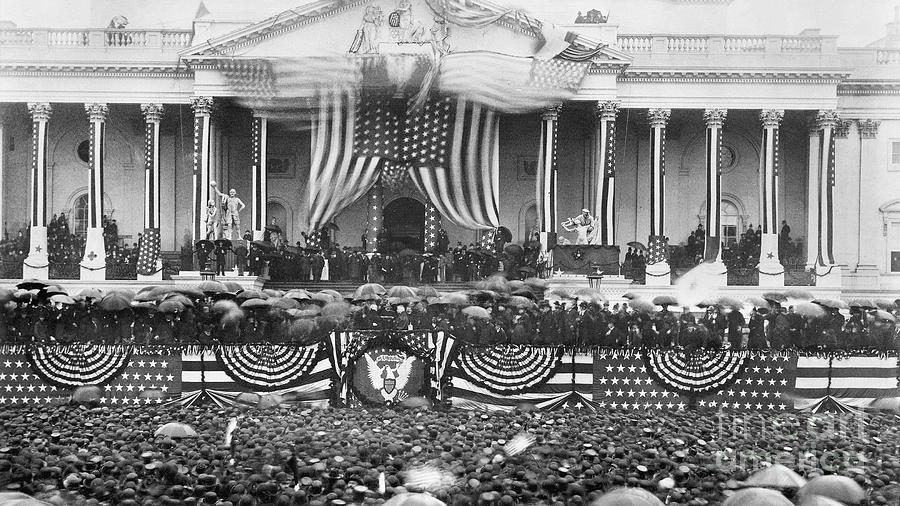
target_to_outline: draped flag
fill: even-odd
[[[407,116],[402,143],[402,156],[411,166],[410,173],[414,184],[433,204],[441,214],[460,226],[471,229],[489,229],[499,227],[499,117],[494,111],[481,105],[458,98],[444,97],[429,99],[420,110]]]
[[[900,389],[898,383],[898,364],[896,358],[870,357],[849,357],[832,359],[821,357],[799,357],[797,361],[795,389],[795,408],[814,410],[829,398],[834,402],[857,408],[865,407],[880,398],[900,396]]]
[[[143,276],[150,276],[155,274],[160,270],[157,266],[157,261],[159,257],[161,245],[160,244],[160,232],[158,228],[145,228],[139,249],[137,265],[136,264],[137,273]]]
[[[318,112],[313,122],[312,137],[314,145],[312,162],[310,168],[307,230],[317,230],[330,221],[344,209],[366,194],[376,181],[384,161],[383,156],[393,153],[393,144],[381,136],[396,135],[399,125],[383,104],[371,104],[377,112],[364,112],[370,104],[358,104],[359,97],[355,93],[335,91],[322,94]],[[360,148],[361,155],[357,155],[355,147]]]
[[[455,25],[472,28],[482,28],[494,23],[514,11],[510,9],[499,11],[491,10],[471,2],[464,0],[425,0],[427,4],[435,14]]]

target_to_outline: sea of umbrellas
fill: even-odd
[[[474,283],[470,290],[446,293],[429,286],[384,286],[374,283],[363,284],[350,294],[327,289],[314,293],[299,288],[289,291],[244,289],[239,284],[204,281],[196,285],[147,286],[137,291],[86,289],[73,294],[61,286],[33,280],[25,281],[12,288],[0,288],[0,344],[61,344],[79,342],[150,345],[203,345],[257,342],[313,344],[335,330],[444,330],[469,343],[488,345],[507,343],[518,344],[623,347],[728,347],[822,349],[840,348],[888,351],[898,349],[897,316],[900,312],[900,300],[843,300],[817,299],[806,290],[790,289],[744,300],[713,296],[687,301],[684,297],[663,295],[647,300],[633,293],[624,294],[623,302],[611,304],[597,288],[547,289],[546,279],[507,280],[498,276]]]
[[[310,505],[377,504],[493,505],[538,504],[656,505],[673,504],[790,505],[897,504],[900,499],[900,438],[897,412],[873,413],[854,418],[833,414],[765,414],[692,411],[647,414],[627,411],[587,412],[541,412],[524,403],[511,412],[485,414],[473,411],[435,408],[422,401],[391,409],[357,408],[220,408],[216,406],[114,408],[80,404],[17,407],[0,411],[0,500],[18,496],[30,501],[13,504]]]

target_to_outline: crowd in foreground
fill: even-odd
[[[313,293],[303,290],[242,290],[239,285],[207,281],[195,287],[177,286],[147,287],[138,292],[87,290],[70,296],[62,287],[27,281],[18,290],[0,289],[0,344],[63,344],[77,342],[148,345],[204,345],[270,342],[310,345],[337,330],[441,330],[474,345],[522,344],[585,347],[723,348],[892,351],[898,349],[897,301],[851,301],[852,306],[833,300],[804,301],[773,293],[768,298],[742,301],[726,298],[700,303],[703,308],[668,309],[679,304],[672,296],[610,304],[597,290],[585,288],[571,293],[545,289],[545,280],[508,281],[494,276],[467,291],[441,294],[430,287],[393,286],[389,291],[377,284],[363,284],[351,295],[329,290]]]
[[[304,409],[298,408],[241,409],[210,406],[117,408],[80,406],[30,405],[0,411],[0,488],[29,494],[54,504],[93,505],[175,505],[216,504],[221,506],[382,504],[407,492],[426,493],[448,505],[570,504],[751,504],[745,496],[771,495],[767,501],[752,504],[791,505],[788,499],[823,494],[847,504],[896,504],[900,497],[900,438],[894,413],[873,413],[851,419],[844,415],[719,413],[707,410],[648,413],[612,411],[602,413],[533,411],[526,405],[511,412],[486,414],[452,409],[414,408]],[[168,422],[185,423],[198,435],[179,438],[154,433]],[[603,502],[602,494],[615,494],[618,487],[630,487],[628,494],[642,495],[641,502]],[[780,477],[791,480],[794,486],[773,487]],[[779,462],[790,470],[766,467]]]

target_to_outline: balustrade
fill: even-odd
[[[725,37],[724,42],[724,50],[727,52],[764,52],[766,48],[766,39],[763,37],[758,37],[751,36],[747,37]]]
[[[652,37],[648,35],[624,35],[618,37],[617,42],[621,50],[627,53],[647,53],[651,51],[652,45]]]
[[[88,46],[90,41],[89,32],[85,30],[53,30],[48,32],[48,45],[54,47],[81,47]]]
[[[667,40],[667,48],[669,53],[701,53],[708,52],[709,47],[708,42],[708,37],[702,36],[670,36]]]
[[[783,37],[781,40],[781,49],[783,52],[804,53],[820,53],[822,48],[822,42],[820,38],[814,37]]]

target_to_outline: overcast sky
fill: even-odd
[[[839,46],[863,46],[884,36],[886,23],[894,17],[894,7],[900,5],[900,0],[735,0],[727,4],[670,0],[493,0],[497,3],[524,9],[539,17],[558,24],[572,23],[577,12],[597,8],[611,12],[610,21],[619,25],[621,33],[667,33],[780,34],[795,34],[806,28],[820,28],[823,34],[839,35]],[[132,28],[189,28],[200,4],[200,0],[0,0],[0,20],[11,21],[20,27],[104,28],[114,14],[126,15]],[[305,3],[304,0],[205,0],[206,6],[217,18],[253,21]]]

